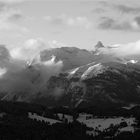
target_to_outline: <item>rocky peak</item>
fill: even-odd
[[[95,50],[98,50],[100,48],[104,48],[104,46],[102,42],[100,41],[99,40],[95,46]]]

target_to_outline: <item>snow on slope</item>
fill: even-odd
[[[96,76],[104,71],[104,67],[99,63],[99,64],[94,65],[90,67],[82,74],[81,79],[83,80],[87,78],[87,77],[90,78],[94,75],[95,76]]]
[[[109,128],[110,125],[112,124],[116,125],[119,124],[124,121],[128,123],[127,124],[130,126],[132,124],[134,124],[135,118],[125,118],[121,117],[115,118],[106,118],[108,119],[101,118],[97,118],[85,119],[85,118],[81,116],[81,117],[78,118],[78,121],[83,123],[87,125],[85,126],[96,129],[96,127],[99,127],[99,130],[103,131],[104,129]]]
[[[68,75],[69,78],[73,76],[79,69],[79,67],[75,69],[73,69],[73,70],[69,72],[69,77]]]
[[[90,63],[86,65],[82,66],[72,70],[72,71],[69,72],[68,78],[70,78],[75,77],[76,79],[76,77],[81,79],[82,80],[86,79],[87,78],[91,78],[93,76],[97,76],[99,74],[104,72],[105,68],[101,63],[95,64],[95,62],[91,62],[93,63]]]
[[[35,113],[31,114],[33,113],[29,112],[28,115],[29,118],[34,120],[47,122],[51,124],[60,123],[62,122],[60,121],[48,118],[41,116],[40,116]]]
[[[135,64],[139,62],[136,60],[130,60],[126,63],[130,63]]]

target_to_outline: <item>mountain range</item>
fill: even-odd
[[[34,74],[32,76],[32,84],[40,81],[40,72],[36,66],[38,61],[44,63],[50,61],[54,63],[63,62],[63,67],[59,73],[50,76],[49,79],[46,79],[41,86],[42,90],[34,94],[27,93],[23,92],[22,94],[17,92],[12,93],[7,93],[1,94],[1,100],[10,100],[19,101],[32,102],[49,106],[57,106],[78,107],[101,106],[128,106],[132,104],[140,104],[140,67],[139,62],[140,58],[139,55],[129,55],[122,57],[117,56],[112,53],[106,53],[105,49],[112,49],[112,47],[104,46],[102,42],[99,41],[91,51],[74,47],[66,47],[47,49],[40,52],[39,57],[32,60],[34,62],[29,65],[25,62],[24,70]],[[11,59],[10,53],[8,51],[4,46],[0,46],[0,57],[1,67],[5,67],[1,65],[7,63],[10,63]],[[2,62],[6,60],[8,62]]]

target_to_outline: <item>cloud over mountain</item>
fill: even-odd
[[[140,55],[140,41],[135,42],[126,44],[121,44],[109,46],[105,46],[100,42],[95,46],[100,53],[96,55],[92,55],[95,53],[89,51],[80,49],[74,47],[50,48],[48,44],[47,46],[42,39],[30,39],[25,42],[23,46],[14,49],[9,52],[4,46],[0,46],[0,80],[0,95],[4,94],[3,99],[8,99],[6,98],[12,99],[16,96],[18,101],[30,101],[30,99],[35,97],[39,94],[44,97],[48,96],[48,93],[54,94],[55,97],[57,92],[47,92],[47,80],[52,76],[58,75],[63,70],[64,66],[66,71],[67,70],[88,64],[93,62],[93,61],[98,59],[98,55],[105,53],[104,60],[106,55],[110,56],[110,55],[118,58],[122,58],[126,56]],[[56,90],[60,90],[57,87]],[[101,58],[99,55],[99,59]]]
[[[39,54],[42,49],[46,49],[45,44],[40,40],[31,39],[26,42],[25,43],[23,47],[24,48],[19,48],[19,52],[15,52],[18,54],[13,53],[12,51],[11,55],[12,53],[11,57],[10,54],[7,49],[3,46],[0,46],[0,96],[4,94],[3,98],[7,98],[7,96],[13,98],[13,97],[18,95],[19,99],[28,101],[30,98],[30,96],[36,96],[39,92],[43,94],[45,94],[45,85],[48,79],[53,75],[57,75],[61,70],[63,66],[63,62],[61,60],[56,62],[55,61],[55,57],[53,57],[46,61],[42,62],[38,56],[36,59],[36,55],[40,56],[39,55]],[[31,60],[32,62],[33,57],[35,57],[34,61],[35,62],[29,65],[26,60]]]
[[[15,48],[10,51],[12,52],[10,52],[13,58],[25,60],[30,60],[38,56],[38,55],[42,50],[50,48],[48,44],[47,46],[44,41],[41,39],[30,39],[28,40],[20,47]]]
[[[138,40],[138,41],[125,44],[116,44],[111,46],[107,46],[103,48],[100,48],[99,51],[105,54],[109,54],[108,55],[112,54],[118,57],[123,57],[132,56],[132,57],[136,55],[140,55],[140,40]]]
[[[112,49],[112,53],[113,52],[118,55],[120,56],[131,55],[139,55],[140,53],[140,40],[138,40],[138,41],[126,44],[115,45],[116,48]]]

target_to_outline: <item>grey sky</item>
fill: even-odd
[[[139,40],[140,32],[140,4],[139,0],[115,0],[117,1],[109,0],[54,0],[0,0],[0,42],[3,44],[8,44],[9,48],[21,46],[25,41],[32,39],[40,39],[52,47],[61,46],[61,45],[76,46],[82,48],[91,49],[95,45],[98,40],[101,40],[105,45],[126,43],[130,42],[134,42]]]

